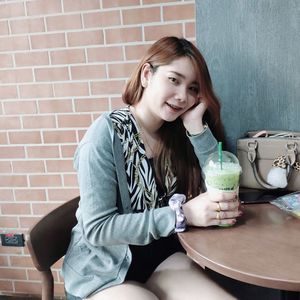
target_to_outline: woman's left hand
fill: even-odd
[[[204,130],[203,121],[203,116],[207,108],[207,105],[203,102],[199,102],[199,103],[195,105],[184,113],[181,116],[185,129],[191,134],[197,134]]]

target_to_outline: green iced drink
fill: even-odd
[[[208,164],[208,166],[204,169],[205,174],[205,178],[206,184],[208,189],[215,189],[223,191],[236,191],[239,185],[239,178],[241,170],[239,164],[232,163],[230,162],[223,162],[222,167],[222,169],[215,166],[214,165],[211,169]]]
[[[214,153],[209,156],[204,166],[203,170],[205,177],[205,181],[208,192],[212,194],[222,192],[231,192],[238,191],[239,187],[239,179],[241,172],[241,168],[238,160],[236,156],[231,153],[226,151],[222,151],[221,146],[219,151]],[[218,226],[227,227],[232,225],[220,225]],[[219,214],[217,211],[217,217]]]

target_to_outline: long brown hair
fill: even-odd
[[[194,65],[196,70],[201,94],[207,106],[207,110],[204,115],[203,121],[207,123],[217,139],[223,139],[223,134],[220,117],[220,104],[213,90],[212,83],[206,63],[200,51],[190,42],[183,38],[171,36],[161,38],[150,47],[136,68],[126,86],[123,96],[123,101],[127,104],[132,105],[140,100],[144,89],[141,84],[141,73],[143,65],[148,62],[153,67],[153,73],[159,66],[169,64],[176,59],[183,57],[189,57]],[[201,174],[198,160],[195,154],[192,146],[186,134],[186,132],[180,117],[172,122],[165,122],[159,132],[161,140],[157,156],[154,160],[155,172],[159,182],[163,187],[164,185],[167,170],[165,165],[170,164],[172,171],[177,177],[177,192],[183,193],[189,197],[194,197],[199,194],[201,179]]]

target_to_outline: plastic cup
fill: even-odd
[[[227,151],[222,151],[221,156],[219,151],[211,154],[206,161],[203,169],[207,191],[213,195],[213,194],[221,192],[238,192],[239,186],[239,180],[241,172],[241,167],[237,158],[235,155]],[[230,225],[224,225],[227,226],[232,226]],[[219,226],[224,226],[223,224]]]

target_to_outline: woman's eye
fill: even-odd
[[[199,91],[198,87],[194,86],[196,87],[190,87],[190,91],[195,94],[198,94],[199,92]]]
[[[174,77],[169,77],[169,81],[173,83],[173,84],[177,84],[178,82],[178,80]]]

